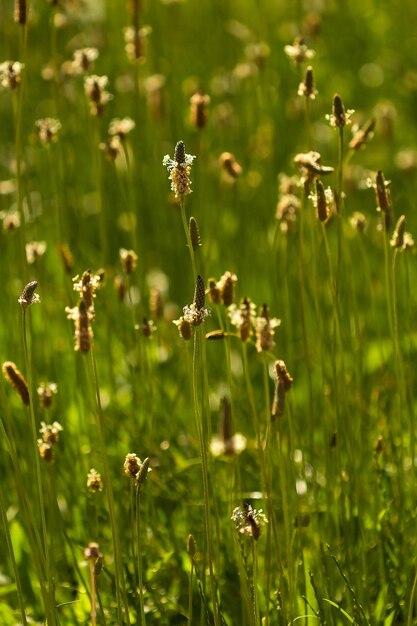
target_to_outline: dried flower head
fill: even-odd
[[[49,408],[52,404],[53,396],[57,394],[58,390],[56,383],[52,382],[45,383],[40,383],[37,389],[37,393],[40,401],[41,406],[44,408]]]
[[[93,116],[100,116],[104,111],[106,104],[114,97],[106,90],[109,80],[107,76],[90,75],[84,79],[84,89],[90,103],[90,110]]]
[[[342,128],[347,125],[351,124],[351,117],[355,111],[352,109],[345,110],[342,99],[339,94],[335,94],[333,100],[333,105],[331,114],[326,115],[326,118],[329,122],[332,127],[337,127]]]
[[[191,558],[192,559],[194,558],[196,551],[196,542],[192,534],[189,534],[187,540],[187,552]]]
[[[119,251],[120,259],[123,271],[127,274],[131,273],[136,269],[138,257],[136,253],[132,250],[129,250],[122,248]]]
[[[232,325],[236,327],[240,335],[241,341],[249,341],[253,333],[253,327],[256,317],[256,305],[246,296],[241,302],[239,306],[232,304],[228,310],[229,317]]]
[[[129,117],[122,118],[124,119],[115,118],[110,122],[108,132],[109,136],[116,136],[122,141],[124,141],[126,137],[135,127],[135,122]]]
[[[304,41],[303,37],[297,36],[292,45],[287,45],[283,48],[285,53],[290,59],[294,64],[301,64],[307,60],[312,59],[315,55],[315,51],[308,48]]]
[[[408,232],[405,231],[406,221],[405,215],[402,215],[398,220],[394,232],[390,241],[390,245],[395,248],[402,250],[405,250],[414,247],[414,241],[412,235]]]
[[[275,363],[275,370],[277,379],[282,380],[284,383],[285,391],[289,391],[292,385],[293,379],[289,373],[286,366],[285,362],[282,360],[277,360]]]
[[[22,294],[18,299],[18,301],[24,309],[25,309],[35,303],[40,303],[40,299],[39,295],[34,292],[39,284],[35,280],[28,283],[23,290]]]
[[[235,156],[229,152],[223,152],[220,156],[219,161],[220,165],[225,173],[228,175],[229,180],[233,181],[237,179],[242,173],[242,168],[237,161]]]
[[[375,118],[371,118],[360,127],[356,126],[352,127],[353,136],[349,144],[349,148],[352,150],[356,150],[364,148],[369,140],[373,138],[373,133],[376,121]]]
[[[315,88],[314,81],[314,74],[313,69],[310,65],[306,71],[304,81],[300,83],[298,90],[298,95],[314,100],[318,92]]]
[[[6,61],[0,64],[0,84],[4,87],[10,90],[15,90],[19,85],[21,81],[21,73],[25,65],[16,61]]]
[[[40,119],[35,122],[35,126],[37,127],[39,140],[44,144],[49,144],[57,141],[58,137],[57,138],[58,133],[61,128],[61,122],[57,119],[47,117],[49,118]]]
[[[176,145],[173,159],[167,154],[163,159],[163,166],[167,168],[171,182],[171,190],[175,193],[175,197],[181,197],[192,193],[191,186],[191,182],[189,177],[193,160],[197,157],[185,153],[185,145],[183,141],[179,141]]]
[[[208,111],[208,106],[210,102],[210,97],[202,91],[198,91],[190,98],[191,110],[190,117],[191,115],[191,122],[194,127],[198,129],[201,129],[205,127],[207,123]]]
[[[45,241],[32,241],[25,244],[26,257],[28,264],[34,264],[38,258],[42,257],[46,253],[47,245]]]
[[[9,361],[5,361],[2,366],[3,375],[20,397],[22,401],[25,405],[29,405],[30,401],[29,390],[28,385],[25,379],[14,363]]]
[[[236,507],[233,512],[231,518],[235,525],[236,530],[240,533],[250,537],[257,541],[261,534],[263,527],[268,521],[262,509],[257,510],[252,508],[252,506],[248,503],[246,503],[242,506]]]
[[[59,422],[55,421],[51,424],[47,424],[42,421],[41,424],[40,433],[42,437],[42,441],[49,444],[56,444],[59,440],[59,434],[63,429],[62,425]]]
[[[281,320],[274,318],[270,318],[268,308],[266,304],[264,304],[260,315],[255,318],[256,344],[256,350],[259,352],[270,350],[275,346],[274,337],[276,328],[281,325]]]
[[[89,492],[94,493],[101,492],[103,489],[103,484],[101,474],[91,467],[87,475],[87,488]]]
[[[99,54],[98,50],[95,48],[82,48],[74,51],[73,56],[72,66],[72,70],[74,74],[79,74],[84,73],[91,69],[95,60],[98,58]]]

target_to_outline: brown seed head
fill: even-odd
[[[4,362],[2,366],[3,374],[6,379],[12,386],[18,394],[25,405],[29,405],[30,403],[29,389],[26,380],[17,368],[17,366],[12,362],[8,361]]]
[[[90,542],[84,551],[84,558],[88,561],[95,561],[98,559],[102,559],[102,555],[99,550],[99,544],[95,542]]]
[[[199,274],[197,277],[195,290],[193,302],[197,310],[204,309],[205,301],[205,286],[202,278]]]
[[[322,222],[326,222],[328,218],[328,210],[327,201],[324,189],[322,182],[318,179],[316,179],[316,193],[317,213],[318,219]]]
[[[218,284],[214,278],[210,278],[208,282],[208,293],[210,301],[215,304],[220,304],[221,302],[221,291],[218,285]]]
[[[220,340],[224,339],[225,335],[225,332],[222,330],[216,330],[208,333],[206,333],[205,338],[207,340]]]
[[[54,452],[52,444],[39,439],[37,442],[39,454],[41,458],[45,461],[49,463],[53,461],[54,459]]]

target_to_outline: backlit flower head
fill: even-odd
[[[191,186],[191,182],[189,177],[193,160],[197,157],[185,153],[185,145],[183,141],[179,141],[176,145],[173,160],[169,155],[165,155],[163,159],[163,165],[167,168],[171,182],[171,190],[175,193],[175,197],[181,197],[192,193]]]
[[[335,94],[333,100],[333,105],[331,114],[326,115],[326,118],[329,122],[332,127],[343,127],[347,125],[351,124],[351,118],[354,112],[354,109],[345,110],[342,99],[339,94]]]
[[[92,66],[94,62],[98,57],[99,53],[96,48],[82,48],[74,51],[73,55],[72,68],[74,74],[79,74],[87,72]]]
[[[115,118],[110,122],[108,132],[110,136],[117,136],[123,141],[128,134],[135,128],[135,123],[130,117],[126,117],[121,119]]]
[[[236,530],[240,533],[256,540],[258,540],[261,534],[263,526],[268,522],[266,516],[261,509],[258,510],[253,508],[249,503],[246,503],[242,506],[236,507],[233,512],[231,518],[235,525]]]
[[[101,476],[99,472],[98,472],[93,468],[88,471],[87,477],[87,488],[89,492],[94,493],[101,492],[103,489],[103,484]]]
[[[314,82],[314,78],[313,67],[309,66],[306,71],[305,77],[304,81],[300,83],[298,90],[298,95],[314,100],[318,92],[315,88]]]
[[[44,408],[48,408],[51,406],[53,397],[58,391],[56,383],[52,382],[45,383],[40,383],[37,389],[37,393],[42,407]]]
[[[99,116],[103,113],[106,105],[113,97],[106,89],[109,82],[108,76],[102,76],[92,75],[86,77],[84,80],[84,89],[90,103],[90,110],[92,115]]]
[[[253,333],[253,327],[256,317],[256,305],[247,297],[241,301],[239,306],[232,304],[228,310],[229,317],[232,325],[236,327],[240,335],[242,341],[249,341]]]
[[[13,90],[17,88],[21,81],[21,73],[25,65],[17,61],[6,61],[0,64],[0,84],[4,87],[8,89]]]
[[[256,350],[259,352],[270,350],[275,346],[274,337],[276,328],[280,326],[281,320],[274,318],[270,318],[268,308],[265,304],[263,307],[260,315],[255,318],[256,344]]]
[[[43,118],[45,119],[40,119],[35,122],[38,132],[39,139],[41,143],[48,144],[57,141],[57,134],[61,128],[61,124],[59,120],[54,118]]]
[[[290,59],[294,64],[301,64],[307,60],[312,59],[315,55],[315,51],[308,48],[304,41],[303,37],[296,37],[292,45],[287,45],[283,48],[285,53]]]
[[[33,241],[29,242],[25,245],[26,257],[28,264],[34,264],[38,258],[42,257],[46,253],[47,245],[45,241]]]
[[[35,303],[40,303],[40,299],[39,295],[35,293],[35,291],[38,285],[37,281],[30,281],[25,287],[21,295],[18,300],[22,307],[26,308],[30,306]]]

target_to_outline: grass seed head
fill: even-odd
[[[20,397],[23,403],[28,406],[30,402],[29,390],[28,385],[25,379],[14,363],[9,361],[5,361],[2,366],[3,374],[5,378],[11,385]]]
[[[8,60],[0,64],[0,84],[7,89],[13,91],[20,85],[21,81],[21,73],[25,65],[17,61]]]
[[[353,129],[355,133],[349,143],[349,148],[352,150],[357,150],[365,148],[367,143],[373,137],[373,133],[376,121],[374,117],[365,122],[362,127]]]
[[[187,552],[189,555],[191,559],[193,559],[195,555],[196,551],[196,542],[192,534],[189,534],[187,540]]]
[[[237,161],[235,156],[229,152],[224,152],[220,155],[219,162],[224,171],[232,182],[240,176],[242,172],[242,168]]]
[[[205,301],[205,286],[202,278],[199,274],[197,277],[195,290],[194,295],[193,303],[196,309],[200,310],[204,309]]]
[[[41,406],[46,409],[52,405],[53,397],[58,391],[56,383],[52,382],[48,382],[46,383],[40,383],[37,389],[37,392]]]
[[[136,269],[137,265],[138,256],[133,250],[129,250],[122,248],[119,251],[120,258],[123,271],[127,274],[130,274]]]
[[[37,442],[39,454],[40,458],[44,460],[46,462],[51,463],[54,459],[54,450],[52,444],[48,442],[43,441],[42,439],[38,439]]]

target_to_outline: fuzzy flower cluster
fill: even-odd
[[[108,86],[109,80],[107,76],[102,76],[92,75],[85,78],[84,85],[85,92],[90,104],[90,110],[93,116],[98,116],[102,115],[107,104],[113,97],[105,88]]]
[[[92,66],[95,60],[98,58],[99,54],[98,50],[95,48],[82,48],[74,51],[72,65],[71,69],[74,74],[82,74],[88,71]]]
[[[52,382],[48,382],[46,383],[40,383],[37,389],[37,392],[41,406],[44,408],[49,408],[52,404],[53,396],[58,393],[58,388],[56,383]]]
[[[192,162],[196,158],[194,155],[186,154],[184,142],[179,141],[176,145],[173,159],[169,155],[165,155],[163,159],[163,166],[167,168],[169,175],[169,179],[171,182],[171,188],[175,195],[175,197],[181,197],[192,193],[191,186],[190,175]]]
[[[145,481],[149,472],[151,471],[149,458],[144,459],[143,461],[134,453],[128,453],[125,458],[124,465],[123,467],[125,475],[130,477],[134,482],[137,487],[140,487]]]
[[[274,339],[275,329],[280,326],[281,320],[269,317],[268,307],[264,304],[260,315],[256,317],[254,322],[256,338],[256,349],[258,353],[273,349],[275,345]]]
[[[393,234],[390,240],[390,244],[392,247],[403,251],[414,247],[414,241],[413,237],[410,233],[405,230],[406,222],[406,218],[403,214],[398,220]]]
[[[25,244],[25,249],[26,253],[26,257],[28,264],[34,264],[38,258],[42,257],[46,253],[47,245],[45,241],[32,241]]]
[[[245,450],[247,441],[245,437],[240,433],[233,433],[231,406],[228,398],[224,397],[220,403],[219,420],[219,434],[212,437],[210,444],[210,452],[214,457],[225,456],[233,456],[239,454]]]
[[[226,306],[230,306],[234,301],[234,287],[238,279],[237,276],[229,271],[226,271],[217,282],[214,278],[210,278],[208,282],[208,294],[210,299],[214,304],[218,304],[222,303]]]
[[[91,321],[93,321],[95,316],[94,305],[94,299],[96,296],[96,291],[99,287],[101,282],[101,276],[92,274],[90,270],[86,270],[82,275],[81,278],[77,275],[73,280],[74,284],[73,288],[80,294],[80,301],[78,305],[74,307],[66,307],[67,318],[74,321],[75,329],[75,351],[87,352],[90,350],[93,333],[91,326]]]
[[[87,475],[87,488],[90,493],[95,493],[103,491],[103,484],[101,474],[91,467]]]
[[[51,424],[46,424],[45,422],[41,422],[41,426],[40,430],[41,438],[37,441],[39,453],[40,457],[46,461],[46,462],[50,462],[54,460],[54,445],[58,443],[59,439],[59,435],[63,428],[59,422],[56,421]]]
[[[302,37],[297,37],[294,41],[292,45],[285,45],[284,50],[285,54],[289,57],[292,62],[297,65],[301,64],[307,60],[312,59],[315,55],[315,51],[308,48],[304,41]]]
[[[266,516],[261,509],[258,510],[253,508],[250,504],[246,503],[242,506],[236,507],[233,511],[231,518],[235,525],[236,530],[240,533],[256,540],[258,540],[261,534],[263,528],[268,522]]]
[[[57,134],[61,128],[61,123],[58,119],[47,117],[49,118],[40,119],[35,122],[38,132],[38,136],[41,143],[45,144],[49,144],[58,140]]]
[[[15,90],[19,85],[21,81],[21,73],[24,67],[24,64],[17,61],[6,61],[0,64],[0,84],[5,88],[11,90]]]

